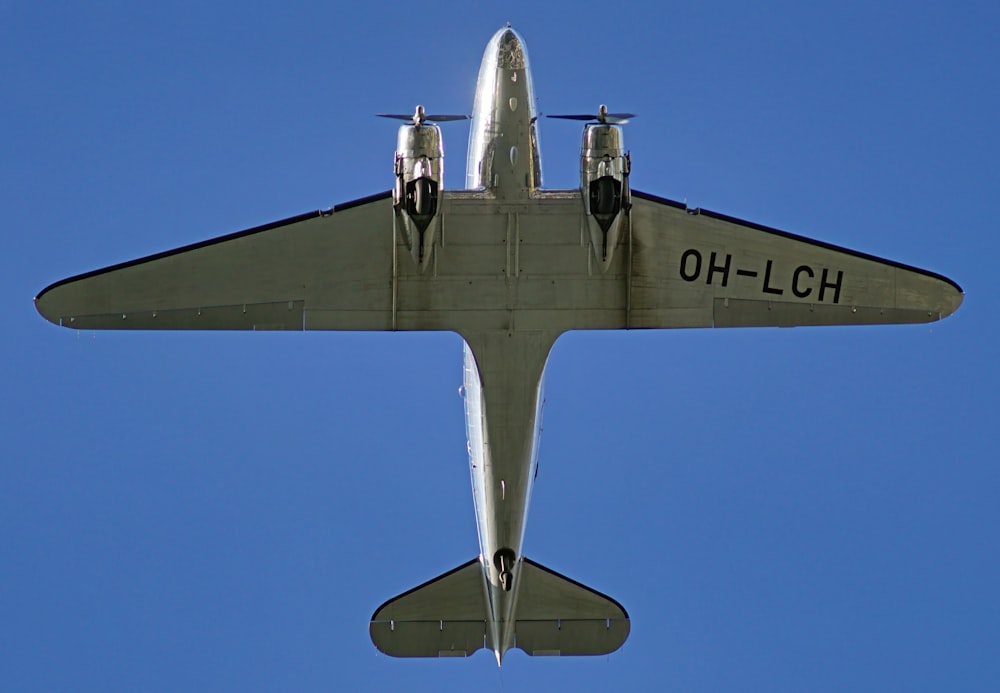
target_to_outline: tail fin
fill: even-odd
[[[630,621],[627,613],[620,603],[611,598],[525,558],[518,579],[520,583],[516,609],[515,646],[532,656],[547,655],[563,656],[608,654],[622,647],[630,632]]]
[[[486,646],[486,615],[483,569],[482,562],[477,558],[387,601],[374,612],[370,624],[370,636],[376,647],[387,655],[399,657],[467,656]]]
[[[489,645],[483,566],[477,558],[387,601],[374,612],[370,625],[371,640],[380,651],[395,657],[423,657],[466,656]],[[520,565],[515,578],[516,600],[514,646],[531,655],[598,655],[611,653],[621,647],[629,635],[630,621],[625,609],[613,599],[525,558]]]

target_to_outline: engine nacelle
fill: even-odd
[[[394,225],[410,250],[414,260],[424,267],[429,257],[441,224],[439,210],[443,187],[443,142],[440,129],[436,125],[424,123],[419,125],[404,125],[399,128],[394,167],[395,176],[394,197]]]
[[[586,223],[589,229],[595,255],[603,270],[607,269],[611,261],[622,230],[626,225],[631,205],[629,190],[630,156],[623,149],[622,129],[618,126],[607,124],[590,124],[585,126],[581,150],[581,190],[585,211]]]

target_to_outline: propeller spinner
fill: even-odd
[[[408,122],[412,122],[417,128],[427,122],[444,122],[462,120],[466,120],[470,117],[466,115],[435,114],[427,115],[422,105],[417,105],[415,111],[412,115],[380,113],[376,116]]]
[[[622,125],[628,123],[630,119],[636,117],[636,114],[626,113],[608,113],[606,105],[600,104],[597,114],[571,114],[549,115],[547,117],[551,118],[572,120],[589,121],[595,121],[601,124],[607,124]]]

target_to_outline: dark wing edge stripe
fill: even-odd
[[[386,191],[337,205],[327,209],[312,211],[280,220],[161,252],[72,276],[53,283],[45,287],[35,298],[35,302],[39,301],[46,293],[61,286],[100,275],[200,249],[233,240],[320,217],[329,216],[336,213],[391,197],[392,191]]]
[[[391,190],[376,193],[371,195],[335,205],[329,210],[324,211],[327,214],[340,212],[349,209],[385,199],[389,198],[393,195]]]
[[[628,613],[622,604],[612,597],[579,582],[524,556],[524,561],[533,567],[562,579],[576,586],[607,600],[612,603],[620,609],[626,619],[630,619]]]
[[[385,608],[394,602],[399,600],[432,584],[448,577],[467,568],[474,563],[480,563],[479,557],[476,557],[444,573],[422,583],[400,594],[394,596],[384,602],[374,610],[370,621],[374,622],[377,615]]]
[[[701,208],[690,208],[684,203],[635,190],[630,190],[631,195],[648,201],[661,204],[685,211],[689,214],[700,215],[782,237],[867,260],[878,262],[893,267],[927,276],[944,282],[950,285],[960,293],[964,293],[963,289],[953,280],[941,274],[895,261],[802,236],[724,214]]]

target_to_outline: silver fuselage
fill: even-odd
[[[498,661],[513,644],[515,615],[525,527],[531,491],[537,467],[537,454],[540,431],[544,366],[550,343],[536,349],[531,343],[512,347],[503,340],[517,339],[517,335],[499,335],[484,340],[487,344],[465,345],[464,384],[470,467],[487,605],[489,634]],[[487,46],[479,72],[470,137],[466,179],[468,187],[513,204],[526,199],[542,184],[534,96],[527,53],[522,39],[509,27],[496,33]],[[496,557],[501,550],[513,555],[512,588],[505,589]],[[492,372],[483,373],[472,353],[491,352]]]

